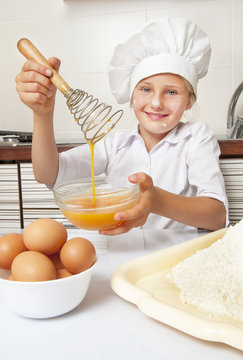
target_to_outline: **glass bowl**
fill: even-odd
[[[56,187],[53,191],[56,204],[57,204],[64,215],[71,223],[77,227],[88,230],[105,230],[110,229],[122,224],[122,221],[118,221],[114,220],[115,213],[127,210],[133,207],[138,200],[140,194],[139,185],[129,182],[126,177],[95,176],[95,196],[93,195],[92,188],[92,182],[91,178],[84,178],[68,182]]]

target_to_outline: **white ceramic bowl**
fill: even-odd
[[[41,319],[59,316],[70,311],[79,305],[85,297],[91,280],[94,264],[92,267],[80,273],[61,279],[52,280],[48,281],[32,282],[12,281],[7,279],[9,272],[0,268],[0,299],[13,311],[19,315],[31,318]]]

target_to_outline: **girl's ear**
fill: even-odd
[[[192,108],[192,103],[190,98],[188,102],[188,103],[185,109],[186,110],[188,110]]]
[[[187,106],[186,106],[185,110],[187,110],[191,109],[193,105],[196,101],[195,95],[194,94],[190,94]]]

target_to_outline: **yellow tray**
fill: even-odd
[[[166,275],[170,272],[171,268],[198,250],[208,247],[214,242],[225,235],[226,229],[222,229],[200,237],[153,253],[122,264],[114,273],[111,280],[111,287],[118,295],[128,301],[137,305],[138,309],[150,317],[184,332],[192,336],[209,341],[222,342],[238,349],[243,350],[243,322],[237,321],[231,318],[224,316],[210,317],[208,313],[200,310],[195,306],[183,304],[179,297],[179,290],[175,285],[171,284]]]

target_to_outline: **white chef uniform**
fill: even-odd
[[[118,176],[128,176],[137,172],[144,172],[151,176],[155,185],[173,193],[184,196],[205,196],[217,199],[225,204],[226,209],[228,209],[227,197],[226,197],[223,177],[219,167],[219,156],[220,152],[218,144],[211,130],[206,124],[199,122],[189,122],[187,123],[180,123],[148,153],[143,140],[136,129],[130,132],[119,132],[112,136],[107,136],[96,144],[94,157],[95,161],[95,175],[103,174]],[[59,153],[59,170],[55,185],[56,186],[70,180],[91,176],[91,171],[90,150],[88,145],[82,145],[65,152]],[[150,214],[144,226],[156,229],[162,229],[171,228],[181,230],[187,229],[191,227],[158,215]]]
[[[173,193],[184,196],[205,196],[217,199],[225,204],[226,209],[228,209],[223,177],[219,167],[219,146],[211,130],[205,124],[198,122],[189,122],[187,123],[180,123],[172,130],[148,153],[144,142],[137,129],[134,131],[117,133],[113,136],[107,136],[96,144],[94,154],[96,175],[102,174],[120,176],[128,176],[137,172],[144,172],[151,176],[155,185]],[[185,19],[177,18],[160,18],[147,23],[138,31],[116,46],[110,64],[108,73],[111,91],[118,103],[122,104],[130,101],[135,87],[139,81],[151,75],[163,73],[171,73],[179,75],[187,80],[192,86],[195,96],[197,95],[197,81],[207,74],[210,57],[211,49],[208,37],[198,26]],[[60,154],[59,171],[55,186],[70,180],[91,176],[90,150],[88,145],[84,145]],[[162,216],[150,214],[144,226],[159,229],[172,228],[182,230],[192,228]]]

